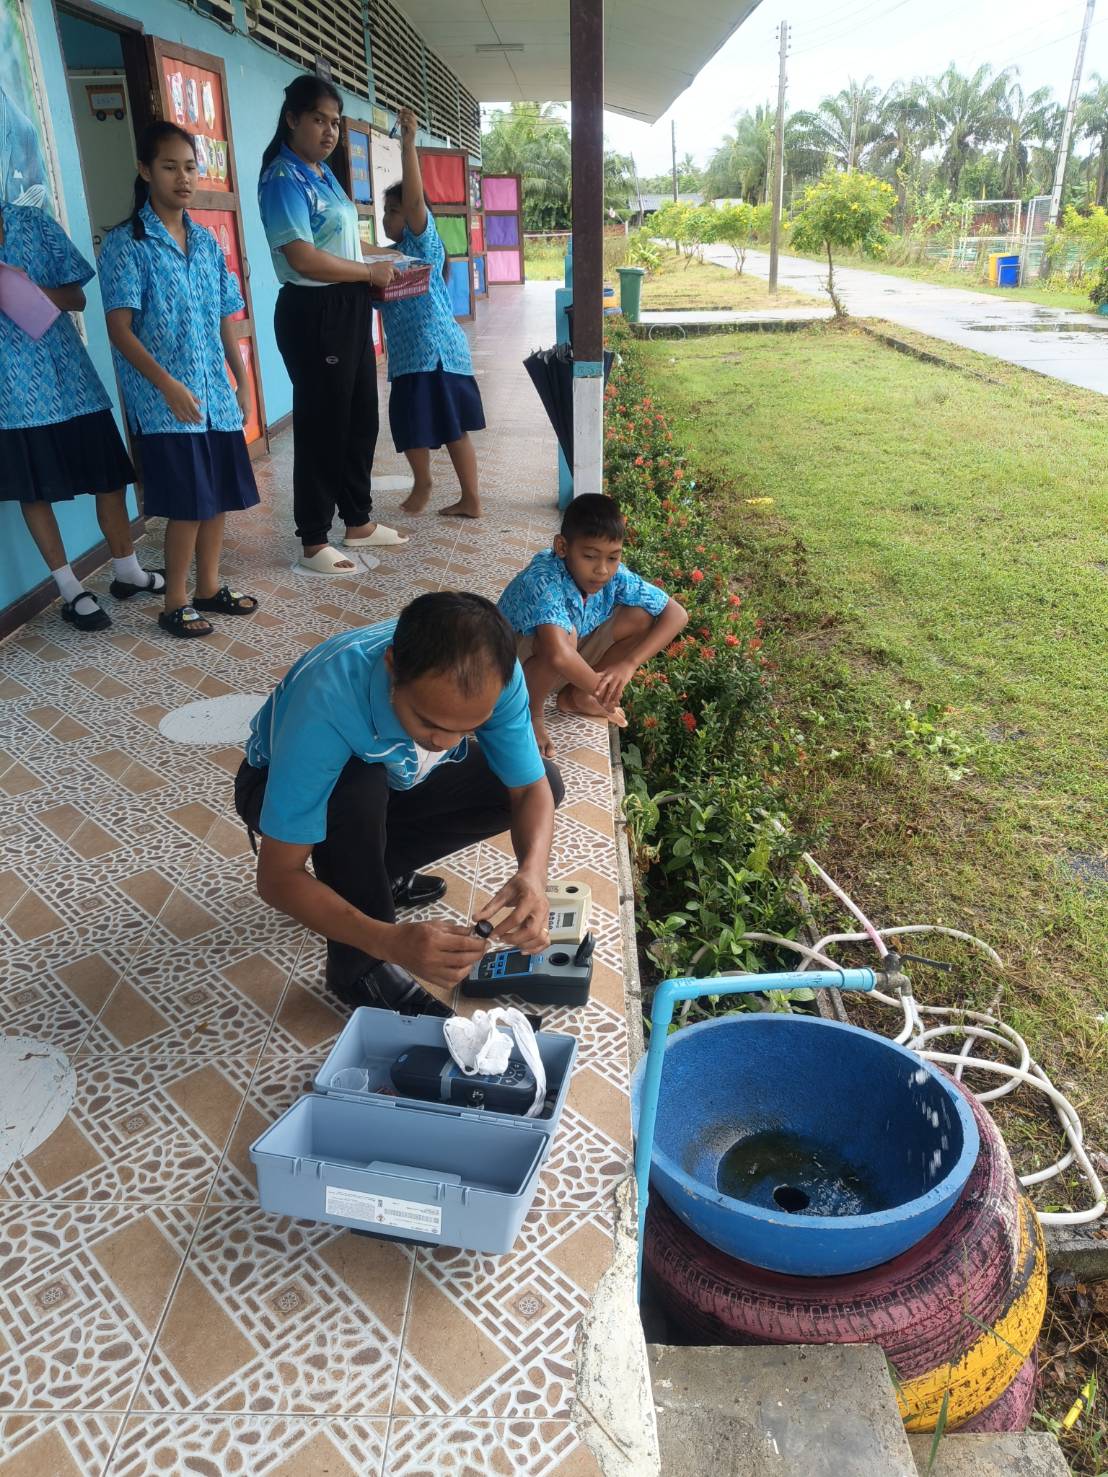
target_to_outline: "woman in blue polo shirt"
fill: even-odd
[[[120,600],[142,592],[160,592],[164,585],[161,572],[146,571],[138,563],[131,538],[123,488],[134,479],[134,471],[109,408],[109,400],[69,315],[85,308],[84,286],[95,272],[52,218],[38,207],[0,203],[0,263],[28,275],[61,312],[37,340],[0,311],[0,501],[19,501],[25,522],[62,596],[62,617],[78,629],[90,632],[112,624],[94,595],[84,590],[68,562],[53,505],[83,495],[95,495],[97,518],[112,555],[114,571],[111,593]]]
[[[328,535],[336,508],[345,526],[344,548],[359,549],[406,543],[398,531],[371,520],[371,475],[378,431],[377,381],[369,284],[387,285],[393,274],[388,251],[360,246],[356,209],[324,161],[338,144],[343,101],[335,88],[314,75],[303,75],[287,86],[275,134],[263,155],[259,187],[259,207],[281,289],[275,311],[275,335],[293,387],[294,513],[302,565],[318,573],[342,576],[356,572],[357,564],[328,543]],[[365,252],[383,260],[364,262]]]
[[[159,625],[175,637],[192,638],[210,635],[213,629],[205,614],[250,615],[258,601],[222,583],[219,570],[226,513],[257,505],[259,498],[242,428],[252,402],[249,382],[236,342],[233,317],[245,304],[214,235],[194,224],[185,209],[195,191],[196,161],[192,136],[174,124],[162,121],[147,128],[139,148],[134,211],[129,220],[107,234],[99,262],[105,309],[128,418],[142,462],[145,514],[168,519],[165,536],[166,591]],[[195,593],[190,600],[186,582],[195,556]],[[237,389],[232,393],[226,373],[229,366]]]

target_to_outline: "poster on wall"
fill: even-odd
[[[0,0],[0,197],[4,202],[41,206],[60,219],[60,195],[41,82],[33,42],[33,35],[26,0]]]
[[[209,230],[219,245],[229,271],[237,280],[241,293],[244,283],[236,216],[232,211],[222,211],[199,208],[190,210],[189,214],[193,221]],[[244,307],[231,317],[236,320],[245,319],[246,312]]]
[[[348,140],[351,181],[351,197],[355,203],[368,204],[372,202],[372,188],[370,174],[370,149],[368,135],[352,128],[348,132]]]
[[[229,192],[235,187],[230,178],[230,163],[222,84],[218,74],[174,57],[163,55],[161,61],[165,83],[169,118],[194,135],[196,142],[197,172],[201,189]]]

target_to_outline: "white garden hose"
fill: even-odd
[[[1033,1059],[1025,1041],[1015,1030],[990,1013],[918,1004],[911,989],[894,996],[874,990],[867,997],[902,1012],[903,1023],[894,1040],[919,1054],[922,1059],[948,1067],[960,1081],[968,1068],[1005,1079],[997,1086],[974,1095],[985,1104],[1026,1085],[1049,1098],[1069,1147],[1068,1152],[1048,1167],[1018,1177],[1023,1188],[1043,1184],[1075,1165],[1088,1184],[1094,1204],[1083,1211],[1038,1213],[1045,1225],[1065,1226],[1086,1225],[1099,1219],[1108,1207],[1108,1195],[1084,1147],[1082,1122],[1076,1110]],[[890,952],[884,940],[912,934],[936,933],[962,940],[984,953],[998,970],[1004,967],[998,954],[987,944],[969,933],[939,925],[915,924],[878,930],[845,892],[807,852],[802,858],[859,922],[865,931],[829,934],[812,946],[764,932],[743,934],[744,941],[769,943],[802,956],[801,971],[814,967],[837,968],[842,966],[825,952],[831,945],[871,942],[882,959]],[[988,1043],[1010,1054],[1015,1064],[970,1054],[978,1043]],[[957,1053],[934,1049],[938,1042],[951,1035],[965,1042]],[[779,832],[785,829],[775,820],[771,822]],[[924,1017],[938,1023],[925,1026]]]

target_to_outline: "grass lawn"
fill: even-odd
[[[775,647],[809,759],[786,803],[803,819],[829,827],[823,854],[880,919],[952,923],[988,938],[1008,963],[1003,1011],[1059,1078],[1078,1084],[1081,1105],[1108,1148],[1108,1028],[1096,1018],[1108,1010],[1108,826],[1108,498],[1101,470],[1108,455],[1108,401],[966,352],[991,384],[892,351],[853,328],[758,336],[736,349],[732,337],[643,345],[657,389],[695,448],[695,471],[720,500],[721,515],[743,552],[759,611],[776,627]],[[955,976],[924,975],[926,996],[988,1004],[997,981],[953,952]],[[937,737],[918,726],[930,704]],[[749,507],[744,499],[773,497],[773,507]]]
[[[747,274],[737,275],[731,267],[678,258],[672,251],[666,249],[660,268],[649,275],[643,283],[642,307],[646,310],[671,310],[762,309],[772,306],[827,306],[827,303],[784,287],[780,289],[776,299],[771,299],[764,280]]]
[[[564,247],[545,242],[529,242],[525,243],[524,255],[525,273],[528,280],[554,280],[560,282],[564,281]]]
[[[1108,517],[1108,400],[922,337],[949,365],[930,365],[889,349],[854,326],[747,338],[707,337],[639,345],[659,399],[677,422],[696,474],[739,551],[751,600],[765,620],[766,651],[779,669],[777,687],[806,754],[782,791],[782,805],[804,826],[824,829],[816,855],[880,924],[931,922],[962,928],[991,942],[1006,963],[1001,977],[959,945],[920,939],[918,952],[954,963],[951,975],[918,967],[912,974],[923,1002],[993,1009],[1017,1029],[1080,1111],[1093,1149],[1108,1153]],[[1108,1382],[1108,1343],[1102,1327],[1071,1360],[1082,1312],[1067,1316],[1055,1300],[1043,1347],[1048,1366],[1039,1409],[1059,1418],[1096,1363]],[[1053,1116],[1026,1092],[995,1106],[1020,1171],[1045,1166],[1062,1151]],[[1100,1475],[1108,1434],[1103,1399],[1064,1441],[1075,1471]],[[1073,1179],[1032,1192],[1040,1209],[1088,1205],[1087,1191]],[[876,1007],[847,999],[852,1018],[866,1024]],[[822,922],[843,917],[817,891]]]
[[[1096,313],[1086,291],[1069,287],[1055,289],[1038,283],[1020,287],[994,287],[979,279],[973,272],[947,268],[935,262],[901,265],[893,265],[879,259],[845,256],[835,261],[837,265],[923,281],[1055,308],[1072,309],[1092,314]],[[814,256],[806,256],[806,260],[823,260]],[[799,257],[799,253],[782,254]]]

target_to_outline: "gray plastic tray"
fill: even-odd
[[[536,1038],[548,1075],[548,1117],[532,1119],[364,1091],[333,1090],[329,1085],[338,1071],[365,1070],[369,1087],[391,1087],[389,1067],[411,1045],[444,1045],[441,1019],[402,1017],[392,1011],[357,1009],[314,1080],[315,1092],[301,1098],[251,1145],[262,1207],[276,1214],[343,1225],[383,1237],[493,1253],[510,1251],[536,1194],[539,1177],[567,1096],[577,1048],[576,1038],[549,1032],[538,1032]]]

